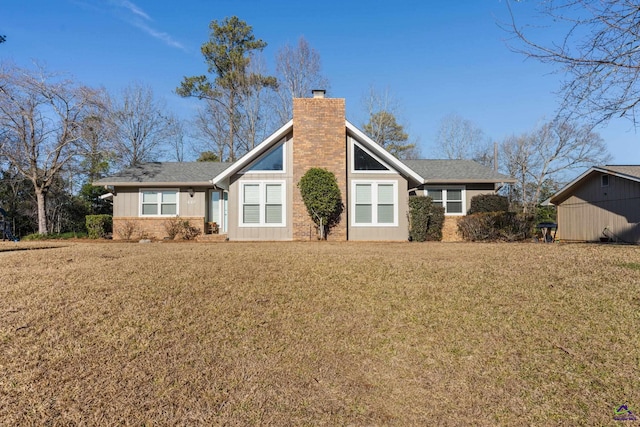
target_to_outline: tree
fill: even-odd
[[[512,20],[506,27],[514,36],[515,42],[510,48],[531,58],[558,66],[567,78],[563,85],[563,97],[562,110],[568,115],[575,114],[581,117],[588,117],[597,124],[615,117],[627,117],[637,124],[637,111],[640,100],[640,60],[639,37],[640,5],[637,1],[623,0],[545,0],[538,3],[539,14],[534,25],[520,25],[516,19],[517,10],[507,2]],[[541,41],[556,32],[562,34],[557,40]],[[517,7],[528,7],[524,4]]]
[[[18,172],[32,183],[37,202],[38,233],[45,234],[50,230],[47,218],[47,194],[57,180],[63,168],[70,164],[77,154],[77,145],[81,137],[82,123],[100,98],[98,92],[40,69],[34,71],[6,65],[0,68],[0,144],[0,156],[14,166]]]
[[[197,160],[197,162],[219,162],[220,160],[219,158],[214,152],[210,151],[205,151],[201,153]]]
[[[109,120],[112,127],[113,150],[120,166],[126,167],[137,165],[141,163],[156,160],[180,133],[181,129],[179,122],[174,116],[166,112],[164,103],[155,99],[152,89],[148,86],[138,83],[133,83],[125,88],[120,99],[113,104]]]
[[[243,100],[253,91],[266,87],[276,87],[276,78],[248,71],[252,53],[261,51],[268,45],[263,41],[254,37],[252,27],[234,16],[219,22],[215,20],[210,23],[210,39],[202,45],[201,51],[208,66],[208,72],[216,77],[212,80],[203,75],[184,78],[176,93],[184,97],[195,97],[209,101],[207,111],[216,113],[216,138],[221,138],[223,131],[226,135],[223,140],[218,141],[218,145],[224,147],[224,152],[220,157],[225,157],[232,161],[241,153],[237,153],[238,132],[241,127],[240,120],[243,116]],[[220,113],[224,113],[224,120],[220,120]]]
[[[343,208],[340,190],[334,173],[322,168],[311,168],[303,175],[298,184],[303,201],[311,218],[319,228],[321,238],[326,240],[327,232],[340,221],[340,216],[342,212]]]
[[[0,35],[0,44],[6,42],[6,36],[2,35]]]
[[[487,164],[487,160],[493,158],[487,153],[490,153],[490,145],[482,129],[469,120],[465,119],[457,114],[452,113],[445,116],[440,120],[437,135],[435,140],[434,151],[436,155],[448,159],[466,159],[480,161],[480,163]]]
[[[368,123],[363,126],[363,130],[377,143],[393,155],[399,158],[406,158],[407,153],[410,153],[415,148],[415,144],[407,143],[409,136],[404,130],[402,125],[398,124],[395,117],[392,113],[385,111],[379,111],[371,115]]]
[[[86,176],[86,181],[91,184],[96,180],[102,178],[108,173],[111,163],[114,158],[113,150],[109,144],[112,130],[103,111],[96,111],[85,118],[82,123],[80,136],[79,153],[80,161],[78,169],[82,175]]]
[[[387,89],[379,94],[375,88],[371,87],[368,95],[364,100],[365,108],[368,114],[369,121],[363,125],[363,130],[377,143],[398,158],[405,159],[417,158],[418,154],[415,143],[408,143],[409,136],[404,130],[404,126],[398,124],[396,118],[399,108],[397,102]]]
[[[283,125],[292,118],[293,98],[301,98],[310,97],[313,89],[329,89],[329,82],[321,73],[321,62],[319,53],[309,45],[305,38],[301,36],[298,40],[298,44],[294,47],[288,44],[284,45],[278,52],[276,56],[276,75],[278,79],[277,100],[276,109],[279,125]]]
[[[593,132],[590,126],[580,126],[570,122],[562,121],[554,121],[544,124],[528,134],[507,138],[502,144],[502,156],[507,172],[518,181],[515,190],[515,197],[522,205],[523,211],[527,212],[541,202],[541,197],[544,191],[568,180],[568,172],[596,164],[605,163],[609,158],[604,142],[598,134]]]

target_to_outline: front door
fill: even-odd
[[[210,203],[209,222],[216,222],[220,233],[227,233],[227,222],[228,200],[228,193],[225,191],[211,190]]]

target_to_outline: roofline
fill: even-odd
[[[392,155],[355,126],[347,120],[345,120],[347,129],[359,137],[363,139],[376,154],[392,165],[398,170],[403,172],[412,178],[417,182],[422,184],[425,183],[425,179],[408,166]]]
[[[233,175],[235,173],[241,170],[253,160],[255,156],[263,151],[272,144],[287,134],[293,125],[293,119],[292,119],[273,133],[269,137],[259,144],[222,172],[208,182],[216,185]]]
[[[476,183],[503,183],[501,184],[508,183],[514,183],[518,180],[511,178],[507,178],[503,179],[429,179],[425,180],[424,184],[427,185],[445,183],[457,184]]]
[[[564,194],[568,192],[576,185],[587,176],[594,172],[599,172],[638,182],[640,182],[640,177],[638,177],[622,173],[600,166],[593,166],[587,170],[580,175],[562,188],[546,200],[541,203],[545,206],[551,204],[557,205],[556,203]]]
[[[212,185],[211,181],[188,181],[182,182],[176,181],[160,182],[162,181],[154,182],[147,181],[141,182],[134,182],[130,181],[122,182],[101,181],[99,182],[95,182],[91,185],[97,186],[112,187],[156,187],[161,186],[180,187],[191,186],[195,187],[210,186]]]

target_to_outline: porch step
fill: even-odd
[[[196,237],[196,242],[222,242],[226,241],[228,235],[224,234],[202,234]]]

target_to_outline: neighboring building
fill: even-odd
[[[549,198],[544,204],[552,204],[557,206],[557,217],[558,229],[556,238],[565,241],[600,241],[602,237],[621,242],[640,243],[640,165],[608,165],[592,167]]]
[[[343,199],[344,209],[341,220],[328,236],[330,240],[370,240],[401,241],[408,239],[408,199],[410,195],[427,194],[444,206],[450,223],[468,211],[471,197],[477,194],[495,193],[503,184],[514,180],[471,161],[445,160],[425,160],[399,161],[345,119],[345,100],[324,98],[324,91],[314,91],[314,98],[298,98],[293,100],[293,119],[233,164],[204,162],[186,163],[151,163],[128,169],[93,184],[112,188],[114,211],[114,231],[123,225],[134,223],[151,237],[164,238],[164,222],[169,218],[178,216],[205,230],[207,224],[215,222],[221,234],[232,240],[308,240],[316,238],[316,230],[303,202],[296,184],[310,167],[326,168],[335,174]]]

